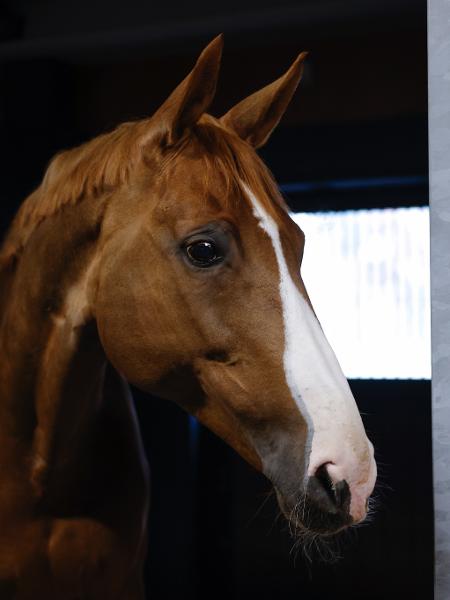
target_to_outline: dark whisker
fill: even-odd
[[[254,514],[250,517],[245,526],[247,528],[251,525],[261,512],[269,500],[273,497],[274,493],[273,487],[272,489],[265,493],[265,497],[258,508],[256,510]]]

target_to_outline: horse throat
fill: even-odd
[[[71,290],[66,300],[66,307],[63,313],[53,317],[48,340],[42,355],[36,386],[35,403],[36,425],[33,437],[31,469],[31,481],[36,492],[40,497],[52,490],[52,478],[60,485],[66,472],[72,476],[80,466],[90,444],[98,413],[102,405],[106,360],[98,336],[95,322],[91,315],[84,313],[77,300],[71,306]],[[82,290],[77,290],[78,282],[75,289],[75,294],[83,294]]]
[[[7,282],[8,297],[3,299],[0,326],[0,350],[3,358],[0,367],[0,468],[17,468],[18,462],[22,473],[27,472],[35,495],[40,498],[51,495],[56,488],[66,486],[65,477],[76,479],[77,470],[83,469],[83,458],[87,453],[102,400],[106,361],[97,333],[95,320],[90,308],[90,295],[95,284],[98,226],[85,217],[69,224],[71,215],[65,212],[44,222],[25,248]]]

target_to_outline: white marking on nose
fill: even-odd
[[[264,208],[249,188],[244,185],[260,227],[264,230],[271,240],[275,253],[280,277],[279,288],[283,313],[285,344],[283,362],[286,380],[292,396],[308,426],[308,435],[305,450],[305,477],[313,475],[322,464],[331,463],[339,466],[352,491],[352,504],[359,502],[351,510],[352,514],[360,513],[361,497],[371,494],[374,483],[374,464],[360,415],[347,381],[315,315],[309,304],[299,291],[292,278],[285,259],[277,224]]]

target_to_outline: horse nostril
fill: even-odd
[[[323,464],[317,470],[314,476],[311,476],[308,481],[308,488],[307,492],[311,499],[323,510],[330,513],[343,512],[348,514],[350,507],[350,500],[351,498],[349,486],[345,480],[334,482],[331,477],[327,469],[327,464]]]
[[[323,489],[333,503],[337,503],[336,502],[335,488],[327,469],[325,464],[320,467],[316,470],[315,476],[321,485]]]

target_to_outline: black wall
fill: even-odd
[[[145,397],[136,392],[137,404],[152,469],[153,505],[150,528],[150,548],[147,575],[149,597],[159,599],[186,598],[234,600],[302,597],[309,600],[364,600],[433,599],[433,511],[432,507],[430,383],[425,381],[396,381],[354,380],[351,385],[369,435],[375,445],[379,474],[375,495],[375,506],[369,523],[343,534],[324,548],[311,549],[309,561],[300,550],[295,551],[287,527],[279,513],[268,482],[254,471],[220,440],[203,428],[192,427],[189,417],[169,403]],[[327,562],[333,554],[335,563]]]

